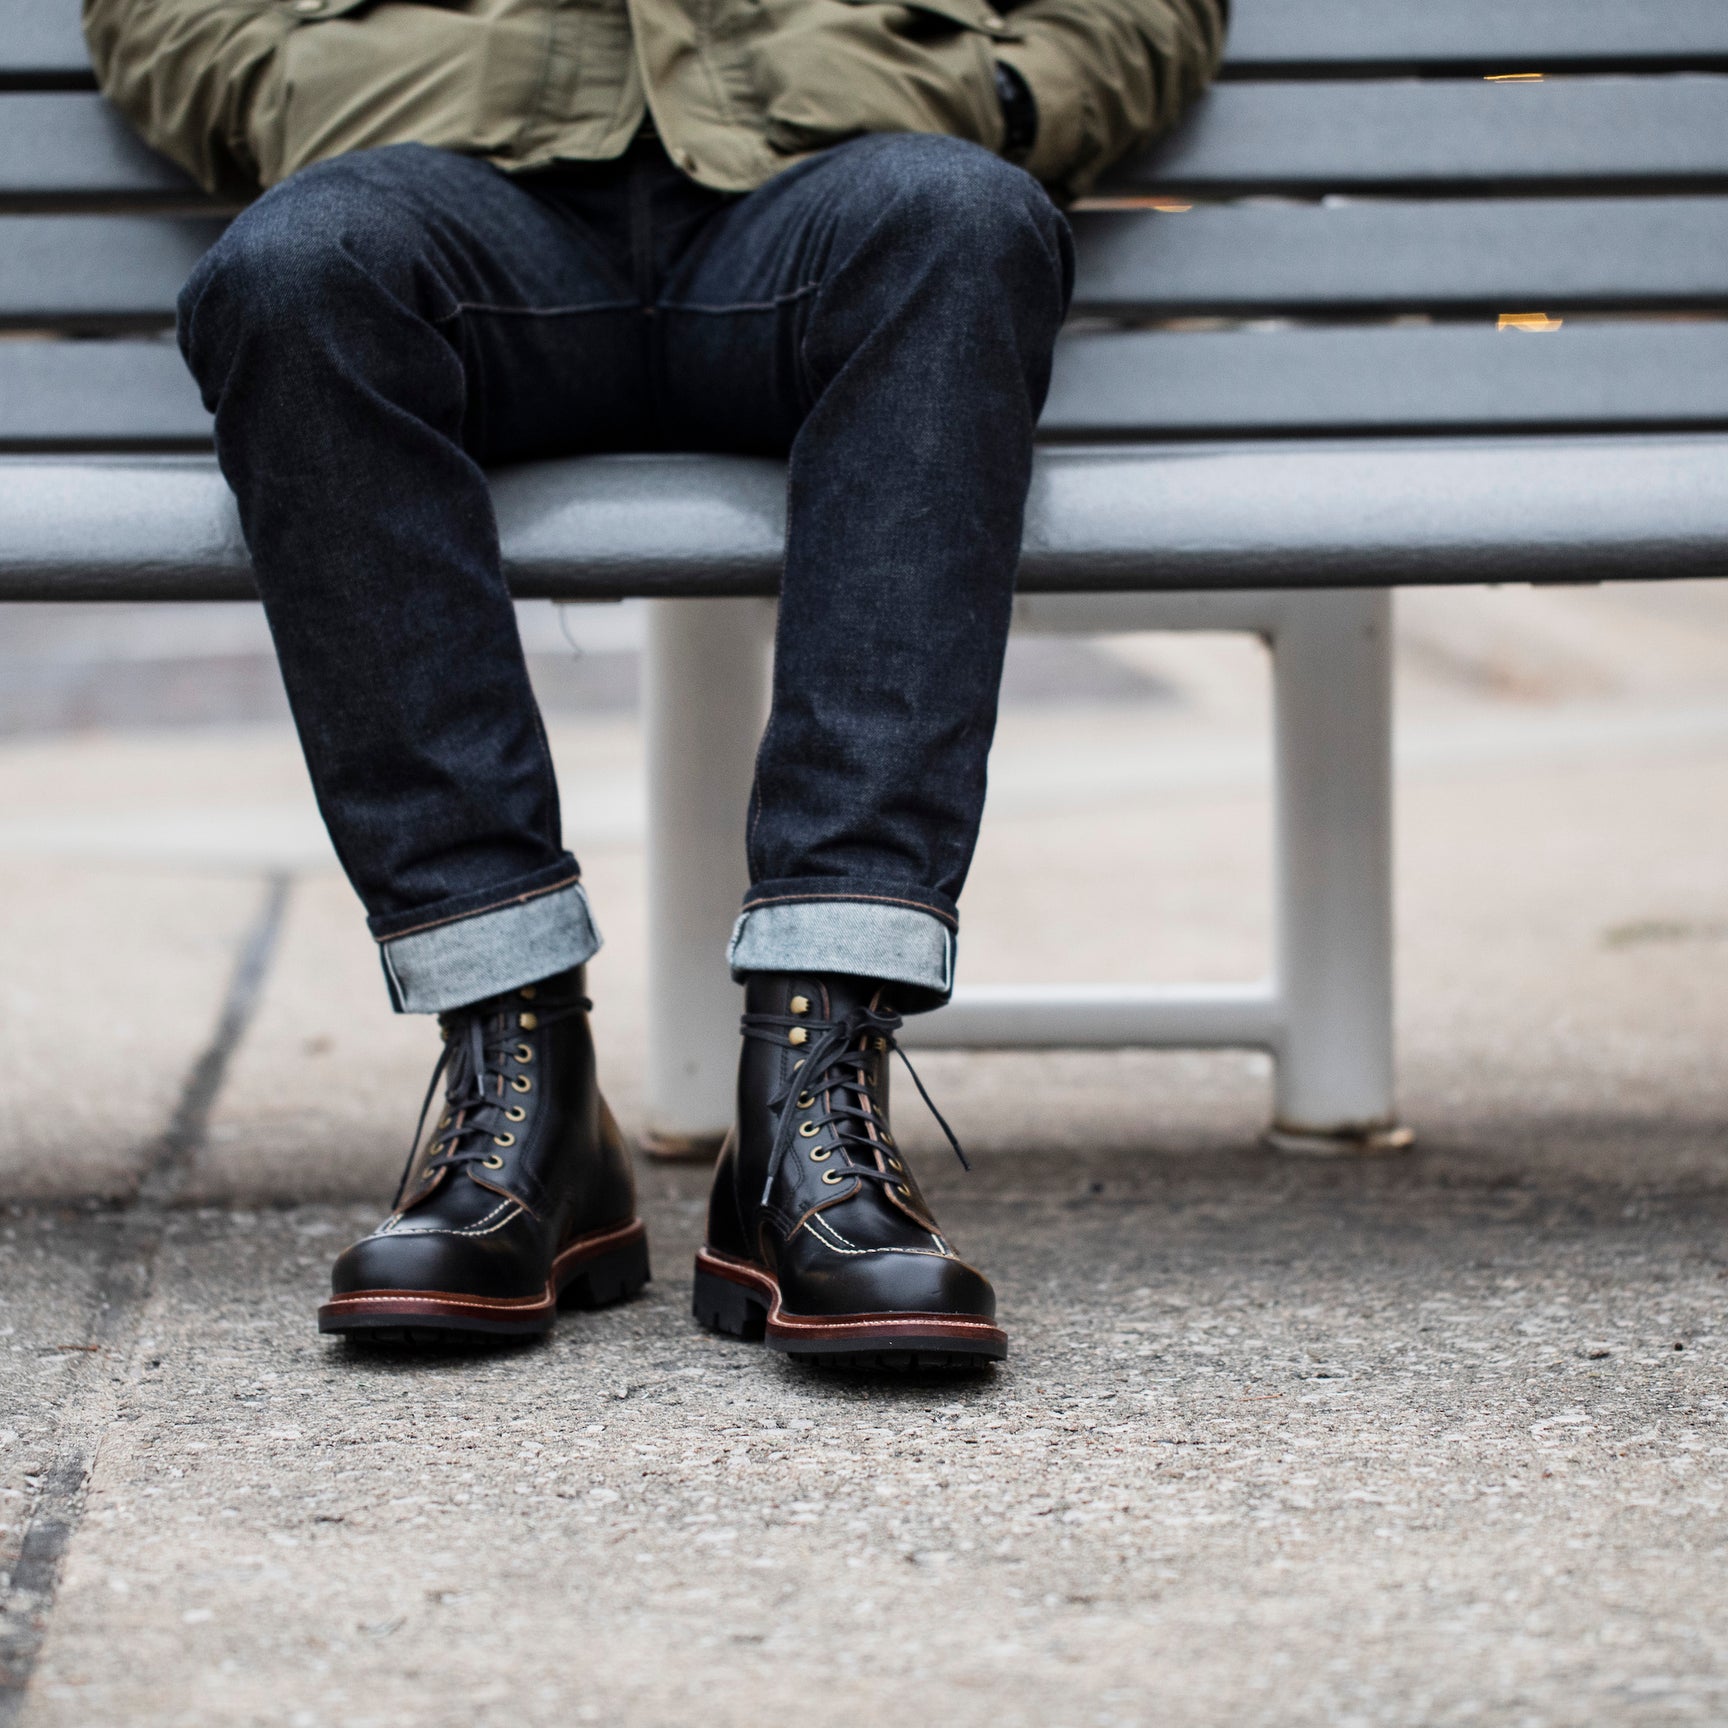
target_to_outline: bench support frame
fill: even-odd
[[[907,1022],[906,1043],[929,1048],[1151,1047],[1264,1049],[1277,1071],[1271,1144],[1290,1152],[1347,1153],[1390,1149],[1408,1143],[1393,1114],[1392,955],[1391,593],[1387,590],[1021,596],[1015,627],[1040,631],[1239,630],[1262,635],[1274,653],[1275,937],[1272,978],[1250,984],[960,986],[948,1008]],[[774,608],[762,599],[650,601],[645,687],[649,793],[649,1007],[648,1142],[667,1152],[713,1144],[731,1117],[740,993],[725,970],[722,947],[746,884],[740,820],[768,695]]]

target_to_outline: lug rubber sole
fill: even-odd
[[[764,1269],[703,1249],[696,1256],[693,1299],[694,1318],[709,1331],[759,1343],[817,1366],[865,1370],[924,1371],[978,1370],[1007,1357],[1007,1333],[990,1321],[930,1313],[892,1313],[815,1316],[790,1315],[783,1309],[777,1281]]]
[[[356,1292],[330,1300],[318,1309],[318,1331],[380,1346],[420,1347],[472,1343],[485,1339],[532,1338],[550,1332],[560,1309],[596,1309],[635,1297],[651,1278],[646,1229],[638,1218],[574,1240],[557,1254],[544,1292],[526,1298],[485,1298],[454,1292],[379,1289]]]

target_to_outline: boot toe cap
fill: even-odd
[[[827,1316],[854,1314],[911,1313],[986,1320],[996,1318],[995,1291],[982,1273],[958,1258],[920,1251],[884,1249],[842,1258],[833,1254],[807,1259],[781,1270],[782,1303],[790,1312]]]
[[[402,1230],[380,1232],[354,1243],[337,1258],[332,1271],[332,1294],[339,1297],[366,1291],[410,1291],[418,1293],[452,1293],[493,1298],[519,1298],[541,1294],[548,1273],[537,1255],[523,1255],[520,1243],[506,1244],[497,1238],[465,1238],[452,1230]]]

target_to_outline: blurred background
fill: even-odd
[[[338,873],[309,793],[260,611],[240,605],[0,607],[0,875],[9,917],[0,999],[5,1184],[13,1199],[124,1195],[170,1126],[191,1069],[210,1044],[238,951],[279,913],[255,1012],[223,1075],[186,1197],[238,1202],[387,1197],[437,1048],[428,1022],[392,1016],[357,903]],[[1398,597],[1398,973],[1402,1111],[1429,1147],[1485,1145],[1580,1169],[1634,1135],[1651,1181],[1679,1180],[1723,1162],[1728,1074],[1728,584],[1402,592]],[[1014,641],[983,841],[964,905],[961,975],[971,980],[1234,979],[1263,973],[1269,937],[1268,662],[1259,642],[1240,636],[1017,637]],[[608,943],[591,971],[605,1083],[626,1126],[638,1120],[644,1055],[642,743],[638,704],[641,606],[524,604],[519,618],[563,781],[566,837],[582,861]],[[931,1055],[926,1076],[969,1145],[1010,1158],[1072,1147],[1195,1153],[1250,1144],[1267,1119],[1269,1064],[1248,1052]],[[936,1144],[917,1110],[901,1111],[910,1143]],[[41,1074],[79,1077],[44,1098]]]

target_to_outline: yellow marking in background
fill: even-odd
[[[1491,75],[1486,75],[1483,81],[1492,82],[1534,82],[1543,81],[1544,74],[1537,72],[1518,73]]]
[[[1498,330],[1517,330],[1540,333],[1556,331],[1562,327],[1564,320],[1560,318],[1552,318],[1542,312],[1522,312],[1518,313],[1502,313],[1498,315],[1497,326]]]

